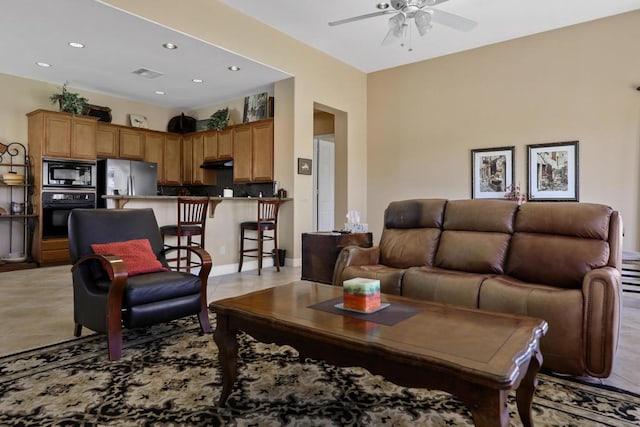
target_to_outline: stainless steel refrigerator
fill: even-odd
[[[153,196],[157,194],[157,182],[158,178],[157,163],[130,160],[114,159],[98,160],[97,169],[98,177],[97,181],[98,201],[98,207],[115,207],[115,203],[111,200],[107,201],[100,196],[105,195]]]

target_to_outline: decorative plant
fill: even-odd
[[[83,114],[84,111],[88,104],[88,99],[80,96],[76,93],[69,92],[67,89],[68,82],[65,82],[61,89],[61,93],[56,93],[50,96],[50,100],[52,104],[58,103],[60,111],[75,114]]]
[[[209,129],[213,129],[220,130],[224,129],[227,125],[229,120],[229,111],[228,107],[226,107],[217,111],[211,115],[209,119],[207,124]]]
[[[516,201],[520,204],[526,202],[526,193],[521,193],[521,189],[519,182],[517,186],[511,185],[506,187],[506,192],[503,197],[508,200],[512,200]]]

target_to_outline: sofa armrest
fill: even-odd
[[[586,369],[589,374],[598,377],[608,377],[611,372],[619,338],[622,293],[621,284],[621,274],[618,269],[611,267],[603,267],[591,271],[584,277],[582,290],[585,303],[584,320],[586,361]]]
[[[333,273],[332,282],[334,286],[342,286],[342,272],[346,267],[354,265],[374,265],[379,263],[380,251],[379,247],[375,246],[370,248],[365,248],[357,246],[347,246],[341,250],[337,258]]]

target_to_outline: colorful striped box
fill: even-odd
[[[380,280],[361,278],[355,278],[343,281],[343,304],[344,308],[354,310],[366,312],[372,311],[380,308],[381,303],[380,298]]]

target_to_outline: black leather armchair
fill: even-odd
[[[122,327],[130,328],[143,327],[197,314],[202,332],[210,332],[206,295],[207,279],[212,267],[211,256],[199,247],[180,247],[199,258],[202,265],[198,276],[186,272],[172,271],[152,272],[129,277],[124,262],[116,256],[94,254],[91,244],[121,242],[138,239],[148,239],[154,254],[164,267],[169,268],[164,254],[177,248],[164,248],[161,236],[153,210],[149,209],[74,209],[69,216],[69,249],[71,258],[74,295],[74,336],[80,336],[83,326],[100,333],[107,333],[109,360],[119,360],[122,349]]]

